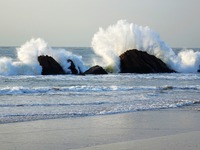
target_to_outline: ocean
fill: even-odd
[[[40,75],[0,75],[0,123],[7,123],[45,119],[62,118],[80,117],[115,114],[142,111],[148,111],[164,109],[173,109],[190,106],[197,105],[200,103],[200,73],[181,73],[159,74],[129,74],[111,73],[107,75],[50,75],[46,76]],[[75,47],[77,48],[65,47],[66,51],[72,52],[83,57],[83,62],[88,65],[88,67],[95,55],[91,48]],[[0,56],[9,57],[16,59],[16,47],[0,47]]]
[[[153,31],[148,27],[143,27],[121,20],[116,25],[112,25],[105,29],[100,29],[94,36],[91,43],[91,47],[51,47],[42,39],[32,39],[18,47],[0,47],[0,124],[6,123],[59,118],[67,118],[106,115],[143,111],[150,111],[166,109],[176,109],[188,107],[194,108],[200,104],[200,73],[197,72],[200,68],[200,48],[193,49],[179,48],[171,48]],[[159,58],[170,68],[179,73],[143,74],[124,74],[120,73],[119,62],[119,55],[130,49],[136,49],[144,51]],[[53,57],[61,66],[67,75],[41,75],[42,69],[37,58],[41,55],[48,55]],[[72,75],[69,68],[70,64],[66,59],[72,59],[76,68],[83,72],[92,66],[99,65],[110,71],[108,75]]]

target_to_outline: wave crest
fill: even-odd
[[[195,72],[199,69],[200,59],[200,52],[195,52],[192,50],[187,50],[181,51],[177,56],[175,53],[160,37],[157,33],[150,29],[148,26],[144,27],[137,25],[138,24],[129,23],[125,20],[119,20],[115,25],[111,25],[105,30],[101,28],[99,30],[94,36],[91,44],[95,53],[103,58],[103,62],[97,62],[103,66],[112,66],[114,71],[119,73],[120,69],[119,55],[130,49],[137,49],[142,51],[146,51],[147,53],[155,56],[161,60],[168,65],[168,67],[178,72]]]
[[[69,52],[64,49],[54,49],[48,46],[48,44],[43,40],[39,38],[37,39],[32,39],[21,46],[22,47],[17,48],[17,59],[15,60],[11,58],[0,58],[0,75],[40,75],[42,71],[42,67],[40,65],[38,61],[38,56],[45,55],[47,55],[53,57],[62,67],[65,72],[70,74],[72,72],[69,68],[71,64],[66,60],[70,59],[73,61],[75,66],[78,71],[84,72],[86,69],[82,61],[82,57],[80,56],[75,55],[70,52]]]

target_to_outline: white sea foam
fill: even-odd
[[[76,92],[77,95],[77,92],[83,93],[82,92],[86,93],[95,92],[116,92],[114,91],[120,92],[124,91],[125,92],[132,91],[136,92],[143,91],[157,91],[157,92],[169,90],[178,91],[200,91],[200,87],[199,85],[193,86],[169,86],[167,85],[165,86],[158,87],[154,86],[78,86],[60,87],[28,87],[20,86],[8,87],[4,87],[0,88],[0,95],[18,95],[37,94],[44,94],[48,95],[55,94],[68,94],[68,92]]]
[[[75,66],[77,70],[83,72],[86,70],[84,65],[83,65],[81,56],[79,56],[75,55],[70,52],[69,52],[64,49],[54,49],[48,46],[46,42],[39,38],[37,39],[31,39],[31,40],[27,42],[19,48],[17,48],[17,60],[13,60],[12,58],[8,58],[4,57],[5,58],[0,58],[0,75],[40,75],[42,70],[42,68],[39,64],[38,60],[38,56],[43,55],[47,55],[52,57],[61,65],[65,72],[70,74],[71,70],[69,68],[71,63],[67,61],[67,59],[71,59],[74,63]]]
[[[178,72],[195,72],[199,69],[200,61],[200,52],[195,52],[192,50],[185,50],[181,51],[177,56],[175,53],[159,36],[159,35],[148,27],[143,27],[133,23],[129,23],[125,20],[120,20],[114,25],[109,26],[106,30],[100,28],[98,32],[94,36],[92,40],[92,46],[95,53],[103,58],[103,61],[97,62],[103,66],[112,66],[115,73],[120,71],[119,64],[120,64],[119,59],[119,55],[126,51],[130,49],[137,49],[143,51],[145,51],[150,54],[155,56],[160,59],[164,62],[172,69]]]

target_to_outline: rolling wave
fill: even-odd
[[[111,86],[79,86],[61,87],[6,87],[0,88],[0,95],[17,95],[38,94],[50,94],[48,95],[55,94],[64,94],[68,92],[84,92],[88,93],[93,92],[103,92],[122,91],[153,91],[168,90],[172,90],[176,91],[179,90],[184,91],[193,90],[198,91],[200,90],[200,86],[199,85],[193,86],[173,86],[168,85],[159,87],[153,86]]]

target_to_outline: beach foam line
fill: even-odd
[[[151,150],[149,149],[156,150],[164,150],[168,149],[173,150],[199,150],[200,148],[200,141],[199,143],[200,135],[200,131],[192,131],[194,132],[180,133],[180,134],[164,136],[146,139],[138,140],[126,141],[124,142],[114,143],[89,147],[78,149],[75,150],[125,150],[123,149],[130,150],[134,150],[132,149],[139,150]]]

